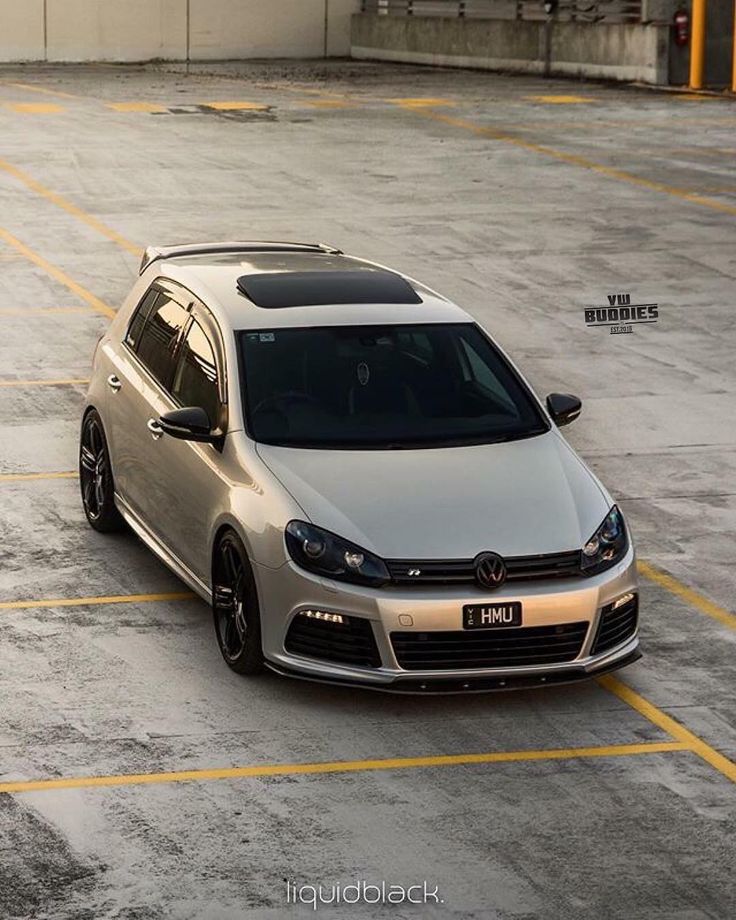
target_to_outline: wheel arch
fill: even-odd
[[[211,587],[214,588],[214,577],[215,555],[220,542],[225,533],[231,531],[235,533],[242,543],[246,552],[246,561],[255,578],[255,571],[251,546],[247,536],[242,528],[236,520],[228,516],[224,516],[217,521],[213,530],[213,535],[211,540],[209,549],[210,563],[210,575]]]

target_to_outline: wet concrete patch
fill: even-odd
[[[167,107],[164,111],[150,113],[156,117],[172,115],[177,116],[206,116],[243,123],[256,122],[273,122],[278,120],[276,112],[269,106],[256,109],[243,109],[236,107],[230,109],[223,107],[215,107],[205,104],[185,104]]]

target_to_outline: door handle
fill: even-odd
[[[158,422],[154,418],[150,418],[147,423],[147,427],[152,436],[154,440],[158,440],[163,434],[163,430]]]
[[[107,383],[111,390],[117,392],[122,388],[122,383],[116,375],[112,374],[107,379]]]

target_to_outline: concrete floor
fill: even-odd
[[[20,68],[0,70],[0,662],[0,917],[62,920],[308,917],[312,908],[287,904],[286,878],[301,884],[368,882],[439,885],[440,905],[321,907],[323,917],[441,917],[516,920],[729,920],[736,912],[736,766],[736,620],[736,388],[734,286],[736,275],[736,103],[590,84],[378,65],[277,64],[199,68]],[[94,342],[135,277],[139,245],[237,237],[323,240],[417,276],[467,307],[508,348],[541,393],[570,390],[584,398],[584,413],[568,437],[622,503],[652,578],[642,579],[644,659],[620,675],[635,697],[618,683],[461,698],[397,698],[266,677],[248,683],[228,671],[217,652],[208,611],[198,600],[147,599],[183,588],[132,536],[103,537],[85,525],[72,473],[82,393]],[[235,767],[562,749],[562,758],[351,771],[125,784],[130,775]],[[584,324],[583,308],[619,291],[660,306],[660,321],[617,337]],[[588,756],[576,749],[672,742],[672,733],[688,750]],[[15,780],[41,780],[36,791],[5,792]],[[81,778],[103,776],[111,783],[84,787]],[[43,784],[70,778],[69,789]]]

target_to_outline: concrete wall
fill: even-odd
[[[381,16],[373,14],[360,14],[353,17],[352,38],[352,55],[359,59],[378,59],[450,66],[462,66],[536,73],[566,74],[666,84],[669,26],[656,24],[624,25],[598,25],[570,22],[555,22],[548,28],[542,21],[516,21]]]
[[[659,84],[667,83],[669,31],[667,26],[627,24],[606,25],[569,22],[554,24],[551,33],[551,73],[578,75]]]
[[[0,0],[0,61],[104,61],[185,60],[188,49],[191,60],[269,57],[318,57],[350,54],[350,17],[360,8],[360,0],[188,0],[103,0]]]
[[[261,0],[193,0],[191,8],[191,55],[193,59],[206,60],[242,57],[246,47],[250,57],[286,57],[295,56],[318,57],[323,55],[325,41],[324,0]]]
[[[47,59],[53,61],[111,60],[130,61],[157,58],[170,59],[186,56],[185,4],[180,0],[126,0],[119,2],[108,0],[47,0]]]
[[[0,61],[42,60],[45,54],[44,29],[44,0],[26,0],[22,3],[17,0],[0,0]]]

